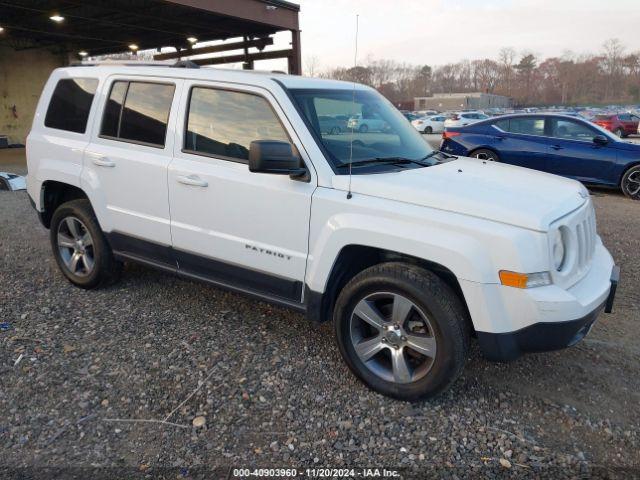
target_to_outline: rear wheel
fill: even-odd
[[[500,161],[498,154],[491,150],[487,149],[479,149],[472,152],[470,156],[481,159],[486,160],[498,162]]]
[[[111,283],[118,279],[121,268],[121,264],[114,259],[111,249],[99,225],[89,201],[84,198],[63,203],[53,214],[50,227],[50,239],[55,259],[60,269],[67,279],[77,286],[88,289]]]
[[[469,342],[469,329],[460,300],[448,286],[432,272],[413,265],[402,263],[385,263],[365,270],[352,279],[339,295],[334,312],[335,331],[340,352],[350,369],[371,389],[395,398],[411,401],[434,396],[449,387],[458,377],[463,369]]]
[[[619,137],[621,138],[624,137],[624,130],[621,128],[616,128],[613,133]]]
[[[621,183],[621,189],[624,194],[629,198],[636,200],[640,200],[640,165],[638,165],[633,167],[626,171],[622,178]]]
[[[433,128],[431,126],[427,126],[424,131],[425,134],[432,134],[433,132]]]
[[[364,124],[359,127],[359,131],[360,133],[364,133],[368,132],[368,125],[366,124]]]

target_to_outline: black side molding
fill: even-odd
[[[611,276],[611,286],[610,291],[608,297],[606,301],[605,309],[605,313],[612,313],[617,288],[620,278],[620,266],[614,265]]]

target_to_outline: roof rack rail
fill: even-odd
[[[156,67],[189,68],[201,68],[198,64],[190,60],[173,62],[174,61],[147,61],[125,60],[104,60],[100,61],[84,61],[71,63],[70,66],[115,66]]]
[[[182,60],[180,61],[176,61],[174,64],[170,65],[173,68],[192,68],[199,69],[200,65],[190,60]]]

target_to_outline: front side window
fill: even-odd
[[[266,99],[255,94],[202,87],[194,87],[191,92],[184,146],[185,151],[219,157],[223,157],[244,162],[248,161],[251,141],[272,140],[290,142],[288,135]]]
[[[290,91],[300,111],[322,144],[329,160],[335,169],[365,161],[372,161],[397,158],[421,161],[433,151],[417,131],[396,108],[377,92],[367,90],[337,89],[291,89]],[[349,119],[339,124],[340,133],[336,134],[337,130],[332,133],[321,127],[322,117],[330,117],[336,119]],[[345,168],[336,172],[341,174],[348,173]]]
[[[45,118],[45,127],[79,133],[85,133],[93,99],[98,85],[98,79],[75,78],[73,79],[63,79],[58,82],[52,95],[51,100]]]
[[[170,110],[175,88],[173,84],[161,84],[142,82],[116,81],[113,85],[105,107],[101,129],[101,136],[122,140],[142,143],[160,147],[164,146]]]
[[[560,119],[553,119],[551,122],[551,131],[553,137],[561,139],[587,141],[591,142],[596,134],[596,132],[587,126],[570,120]]]

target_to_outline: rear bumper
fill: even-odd
[[[573,320],[561,322],[542,322],[534,324],[513,332],[499,333],[477,332],[479,344],[485,356],[489,359],[495,361],[508,361],[513,360],[525,353],[542,352],[563,349],[574,345],[586,336],[602,311],[611,313],[619,280],[619,267],[614,266],[611,275],[609,292],[605,301],[583,317]]]

